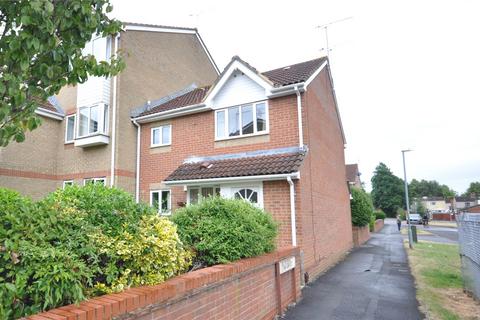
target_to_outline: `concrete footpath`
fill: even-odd
[[[397,231],[397,227],[394,219],[387,219],[384,227],[380,233],[372,234],[372,238],[364,245],[356,249],[343,261],[315,281],[304,288],[302,301],[288,311],[282,319],[293,320],[332,319],[346,320],[359,319],[382,319],[415,320],[424,318],[418,309],[418,303],[415,296],[414,281],[409,268],[401,234]]]

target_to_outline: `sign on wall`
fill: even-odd
[[[280,274],[282,274],[290,270],[294,269],[295,265],[295,257],[293,256],[282,260],[279,262],[279,266]]]

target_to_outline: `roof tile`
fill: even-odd
[[[272,70],[261,73],[268,78],[274,83],[276,87],[279,87],[307,81],[315,72],[327,59],[326,57],[322,57],[316,59]]]

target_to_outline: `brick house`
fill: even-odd
[[[341,258],[352,247],[352,235],[349,196],[344,157],[344,137],[327,58],[321,58],[261,73],[235,56],[217,79],[208,86],[187,88],[155,101],[141,105],[132,112],[132,122],[138,126],[137,175],[136,197],[157,207],[160,213],[168,215],[176,208],[201,201],[202,197],[213,195],[245,199],[265,209],[280,223],[279,247],[297,245],[302,248],[304,270],[314,277]]]
[[[106,60],[118,49],[123,55],[127,68],[114,78],[91,78],[87,81],[74,87],[66,87],[55,97],[40,105],[36,112],[43,120],[43,125],[31,133],[27,133],[25,142],[19,144],[12,142],[5,148],[0,148],[0,186],[14,189],[35,199],[39,199],[63,185],[75,183],[82,184],[91,181],[119,187],[134,194],[135,189],[135,179],[136,129],[130,120],[130,110],[133,106],[180,89],[192,84],[205,85],[212,82],[218,75],[218,70],[196,29],[126,23],[124,30],[115,38],[102,38],[94,37],[85,49],[86,53],[94,54],[98,60]]]
[[[363,188],[362,183],[360,178],[361,174],[358,168],[358,164],[347,164],[346,167],[346,174],[347,180],[350,186],[356,187],[359,188]]]

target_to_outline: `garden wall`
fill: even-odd
[[[446,213],[432,213],[432,220],[449,221],[455,221],[455,216],[454,214]]]
[[[378,219],[375,221],[374,228],[374,232],[379,232],[384,226],[384,220],[382,219]]]
[[[369,225],[367,225],[362,227],[353,226],[352,229],[353,238],[354,246],[359,246],[366,242],[370,237]]]
[[[28,318],[34,320],[40,320],[125,319],[147,319],[151,320],[190,319],[272,319],[283,311],[291,303],[297,301],[300,296],[300,265],[299,249],[291,247],[281,249],[272,253],[253,258],[245,259],[233,263],[205,268],[178,276],[159,285],[128,289],[121,293],[105,295],[88,300],[77,305],[71,305],[48,311]],[[289,269],[287,262],[292,262],[291,256],[296,260]]]

